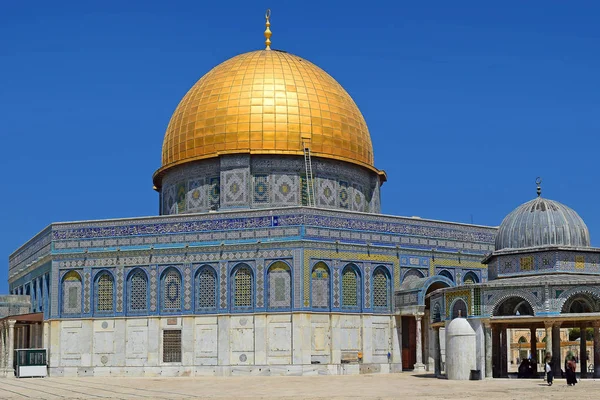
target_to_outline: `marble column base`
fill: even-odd
[[[415,363],[414,366],[414,372],[426,372],[426,368],[425,364],[421,363]]]
[[[5,368],[7,369],[0,369],[0,378],[15,378],[15,376],[14,369],[10,368]]]

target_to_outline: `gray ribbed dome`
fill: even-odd
[[[590,240],[588,228],[580,216],[572,209],[558,202],[539,197],[518,207],[505,217],[499,228],[496,238],[495,245],[495,250],[524,248],[553,245],[558,246],[590,247]]]

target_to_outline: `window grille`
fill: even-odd
[[[386,274],[381,268],[377,269],[373,275],[373,306],[376,308],[389,308],[389,289],[388,280]]]
[[[102,273],[97,282],[97,304],[96,311],[109,312],[113,310],[113,299],[114,291],[113,293],[114,284],[112,276],[105,272],[106,273]]]
[[[181,330],[163,330],[163,362],[182,362],[181,341]]]
[[[268,273],[269,295],[269,308],[289,308],[291,305],[291,277],[290,270],[286,264],[282,262],[278,262],[270,268]]]
[[[130,310],[135,311],[143,311],[147,309],[147,278],[144,272],[140,270],[135,271],[130,280],[130,295],[129,304]]]
[[[474,315],[479,316],[481,315],[481,289],[479,288],[474,288],[473,291],[474,314]]]
[[[342,290],[343,294],[342,299],[342,307],[358,307],[358,301],[357,290],[358,282],[356,273],[350,268],[346,268],[343,273],[342,278]]]
[[[176,270],[172,269],[165,274],[163,281],[163,309],[171,311],[177,311],[181,309],[181,278],[179,274]]]
[[[318,308],[327,309],[329,308],[330,292],[330,286],[329,271],[324,263],[317,263],[313,269],[311,277],[312,283],[312,308]]]
[[[247,268],[241,268],[235,273],[234,283],[235,287],[234,306],[237,307],[252,307],[252,278],[251,271]]]
[[[216,273],[210,268],[205,268],[198,274],[196,291],[197,307],[199,309],[212,309],[216,307]]]
[[[63,281],[62,290],[63,299],[62,304],[64,313],[69,314],[77,314],[81,313],[81,307],[82,285],[81,279],[78,273],[74,271],[71,271],[66,274]]]

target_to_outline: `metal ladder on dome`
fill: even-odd
[[[311,207],[315,207],[314,188],[313,174],[310,149],[305,143],[304,145],[304,155],[305,165],[306,181],[307,205]]]

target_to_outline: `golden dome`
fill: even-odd
[[[183,98],[171,117],[164,139],[162,153],[162,166],[155,174],[155,182],[165,170],[176,165],[226,154],[262,154],[303,155],[304,143],[309,147],[313,156],[337,159],[361,165],[379,173],[374,166],[373,150],[368,128],[360,111],[350,96],[337,81],[319,67],[299,57],[285,52],[272,50],[259,50],[236,56],[215,67],[198,81]]]

